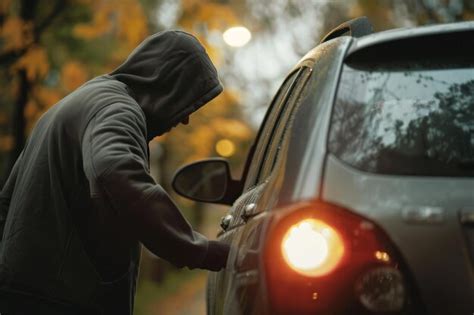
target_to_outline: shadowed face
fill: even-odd
[[[165,133],[170,132],[172,128],[173,128],[179,125],[180,123],[184,125],[188,125],[189,123],[189,115],[184,118],[184,119],[179,122],[175,123],[174,125],[164,132]]]

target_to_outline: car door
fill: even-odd
[[[311,68],[303,66],[291,72],[284,82],[275,97],[268,111],[253,148],[249,155],[243,180],[245,181],[244,192],[235,202],[228,215],[227,221],[230,217],[230,223],[220,235],[218,239],[233,245],[228,261],[227,268],[219,273],[210,276],[209,283],[209,310],[211,314],[232,314],[247,313],[246,307],[252,305],[251,301],[238,300],[244,295],[238,293],[242,283],[250,284],[257,282],[258,277],[257,262],[258,242],[256,242],[261,226],[261,221],[265,213],[265,205],[260,202],[269,183],[268,177],[274,164],[283,133],[284,128],[296,101],[311,73]],[[248,289],[252,286],[243,286]]]

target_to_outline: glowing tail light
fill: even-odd
[[[322,202],[311,202],[276,211],[268,230],[263,257],[267,291],[272,314],[314,314],[318,313],[349,314],[361,314],[367,311],[384,312],[399,311],[404,304],[406,294],[403,275],[399,270],[399,257],[385,233],[371,221],[346,209]]]
[[[282,243],[282,253],[285,260],[290,267],[297,272],[303,275],[312,276],[320,276],[329,273],[338,265],[342,258],[344,251],[344,246],[341,238],[337,232],[331,227],[322,221],[314,219],[305,219],[290,227],[287,233],[284,235]]]

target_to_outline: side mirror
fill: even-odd
[[[230,173],[229,166],[226,160],[219,158],[213,158],[192,163],[184,166],[177,171],[173,178],[172,185],[174,190],[179,194],[187,198],[197,201],[212,203],[217,203],[231,205],[242,192],[241,182],[232,180]]]

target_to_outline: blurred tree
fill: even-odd
[[[128,54],[148,33],[147,16],[141,2],[137,0],[122,0],[118,2],[110,0],[58,0],[54,1],[28,0],[13,1],[9,0],[0,0],[0,101],[2,105],[0,109],[0,152],[7,152],[9,157],[0,162],[3,170],[4,180],[24,145],[27,134],[41,114],[61,98],[95,75],[106,73],[123,60]]]

